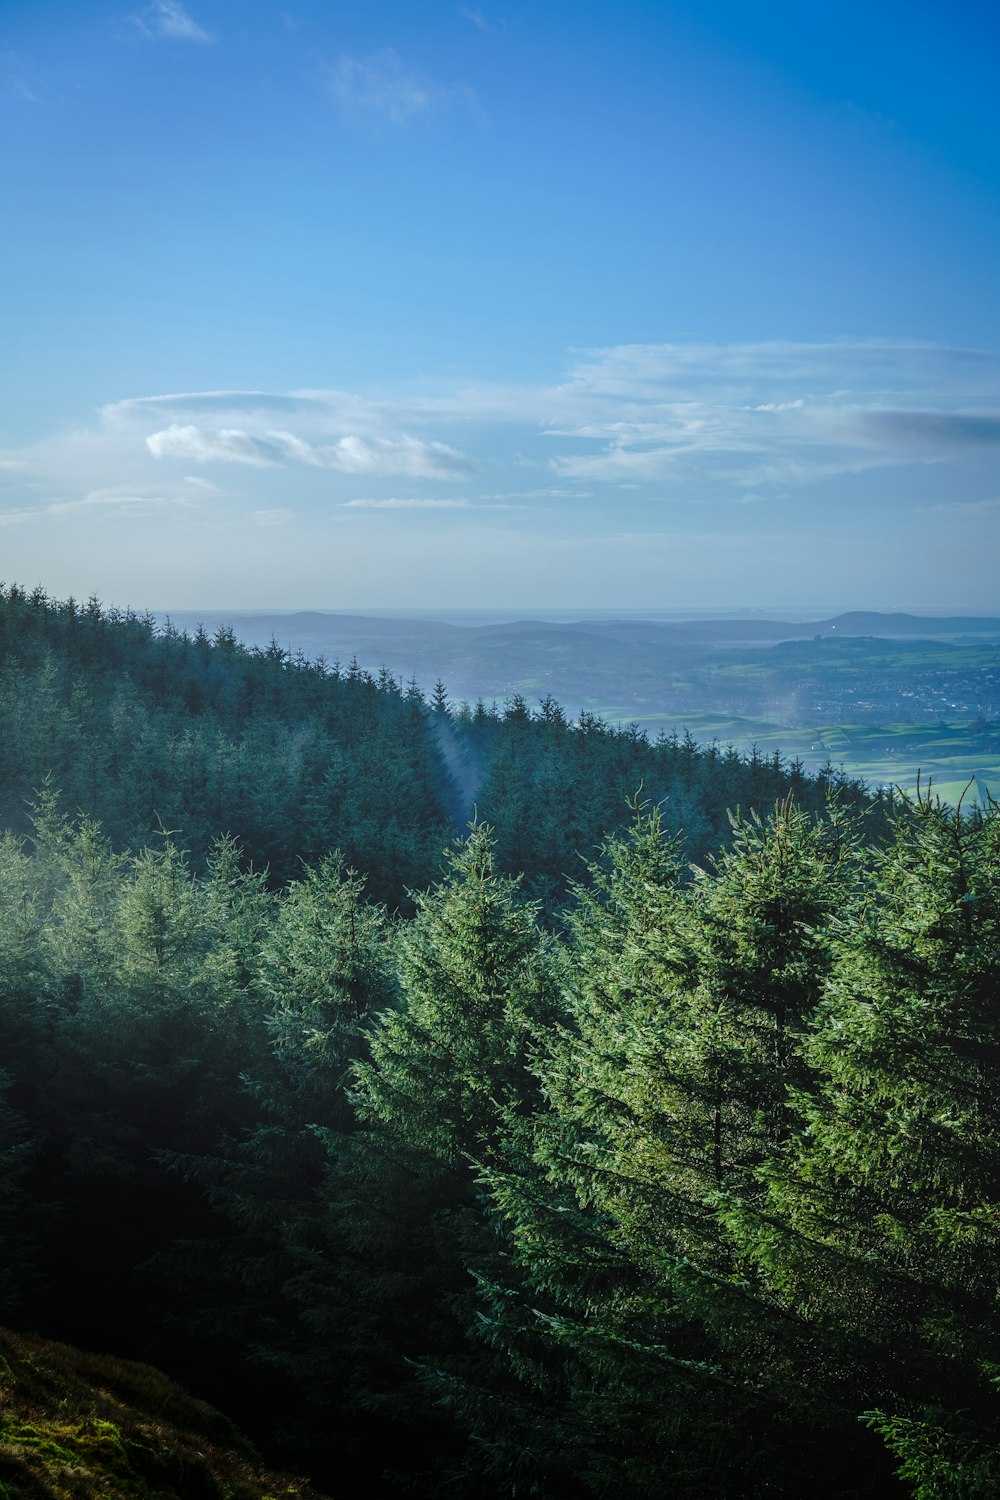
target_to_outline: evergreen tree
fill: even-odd
[[[532,1025],[552,1004],[533,907],[517,901],[517,881],[496,874],[490,829],[477,823],[466,840],[449,852],[446,879],[417,899],[416,917],[401,933],[398,963],[403,1005],[382,1015],[370,1038],[370,1059],[357,1067],[355,1086],[360,1117],[406,1154],[417,1152],[422,1160],[452,1166],[494,1155],[505,1110],[526,1097],[529,1084],[525,1063]]]
[[[745,1213],[763,1196],[755,1175],[788,1134],[788,1092],[802,1079],[801,1034],[818,997],[830,946],[823,932],[851,886],[851,840],[838,813],[818,825],[786,802],[767,825],[757,820],[737,824],[735,845],[687,896],[679,885],[679,861],[657,813],[641,812],[631,839],[612,841],[609,872],[598,871],[573,918],[567,982],[573,1023],[557,1040],[541,1071],[549,1108],[534,1125],[533,1167],[492,1176],[492,1186],[528,1290],[547,1299],[533,1323],[525,1317],[523,1292],[508,1306],[496,1295],[497,1339],[511,1338],[513,1363],[530,1371],[533,1344],[540,1391],[553,1383],[558,1396],[542,1457],[556,1454],[555,1434],[579,1446],[561,1462],[602,1493],[657,1494],[672,1483],[692,1494],[795,1494],[841,1481],[826,1469],[834,1445],[814,1433],[796,1458],[790,1436],[802,1419],[778,1370],[785,1332],[760,1287],[748,1282],[727,1222],[734,1203]],[[565,1348],[563,1369],[553,1378],[545,1342]]]
[[[330,1163],[340,1163],[355,1120],[344,1090],[351,1064],[365,1051],[365,1025],[395,994],[383,912],[364,900],[364,881],[332,855],[284,892],[254,956],[253,997],[258,1014],[257,1043],[244,1084],[244,1126],[202,1154],[172,1155],[173,1168],[207,1191],[220,1216],[214,1236],[187,1243],[161,1261],[161,1273],[185,1286],[185,1358],[202,1362],[203,1375],[221,1389],[231,1378],[234,1347],[251,1366],[253,1378],[229,1397],[288,1454],[319,1469],[327,1462],[332,1422],[341,1448],[362,1449],[369,1429],[352,1396],[353,1308],[342,1266],[344,1200]],[[214,1331],[220,1358],[206,1367],[202,1349],[206,1328]]]
[[[864,1409],[900,1463],[900,1474],[920,1497],[987,1497],[1000,1486],[1000,1416],[995,1385],[1000,1362],[1000,1322],[995,1294],[1000,1272],[1000,823],[996,808],[970,818],[927,797],[898,814],[894,842],[874,857],[874,891],[863,922],[843,924],[820,1023],[806,1048],[814,1078],[795,1100],[802,1126],[765,1176],[770,1194],[768,1219],[741,1226],[743,1243],[788,1307],[812,1326],[800,1349],[799,1376]]]
[[[489,829],[476,823],[467,840],[450,851],[444,880],[417,901],[416,915],[400,934],[398,956],[400,1003],[380,1016],[370,1036],[370,1056],[355,1067],[355,1100],[361,1125],[346,1172],[357,1202],[351,1233],[358,1275],[357,1304],[362,1314],[363,1362],[383,1412],[392,1416],[399,1434],[394,1463],[441,1469],[460,1465],[461,1446],[430,1422],[439,1391],[414,1386],[405,1358],[467,1374],[480,1355],[466,1333],[475,1316],[472,1275],[482,1274],[495,1255],[495,1240],[476,1179],[483,1165],[499,1159],[510,1118],[526,1117],[537,1098],[537,1083],[528,1069],[528,1053],[538,1028],[551,1020],[555,1000],[547,951],[536,924],[536,908],[518,900],[518,883],[497,874]]]

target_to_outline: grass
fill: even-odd
[[[70,1347],[0,1330],[0,1500],[225,1500],[323,1500],[305,1481],[266,1470],[230,1422],[210,1407],[188,1395],[158,1371],[142,1364],[83,1353]]]

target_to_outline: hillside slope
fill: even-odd
[[[100,1496],[107,1500],[275,1500],[279,1497],[321,1500],[320,1494],[303,1480],[265,1470],[229,1421],[205,1403],[196,1400],[150,1366],[80,1352],[67,1346],[0,1330],[0,1496],[5,1500],[64,1500]]]

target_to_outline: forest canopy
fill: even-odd
[[[928,797],[893,803],[831,774],[810,779],[792,764],[566,718],[555,702],[454,705],[389,678],[154,626],[150,619],[8,587],[0,600],[0,1224],[0,1311],[9,1325],[121,1358],[149,1359],[239,1421],[270,1461],[333,1491],[351,1459],[372,1491],[488,1496],[989,1497],[1000,1488],[997,1412],[1000,1161],[1000,820],[994,807],[965,814]]]

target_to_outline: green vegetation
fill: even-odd
[[[684,836],[690,857],[701,858],[727,834],[727,805],[766,808],[793,786],[805,806],[821,807],[830,777],[804,778],[777,756],[727,756],[676,737],[661,744],[585,713],[572,723],[551,698],[534,707],[515,694],[502,708],[476,704],[428,704],[414,683],[403,687],[388,674],[307,661],[276,646],[246,649],[225,626],[214,635],[157,629],[151,617],[49,599],[14,587],[0,593],[0,825],[26,834],[33,803],[44,785],[58,790],[62,808],[96,820],[116,849],[136,851],[170,830],[198,868],[203,868],[220,833],[238,840],[242,857],[278,886],[337,849],[347,865],[364,872],[368,897],[408,911],[411,892],[434,880],[447,839],[477,811],[497,832],[499,866],[509,875],[525,873],[529,889],[553,916],[606,832],[628,821],[627,800],[641,783]]]
[[[746,753],[756,746],[759,752],[778,752],[815,772],[828,764],[873,788],[897,788],[910,795],[916,794],[918,774],[923,788],[931,781],[934,791],[945,801],[956,803],[970,781],[974,782],[965,799],[984,803],[1000,794],[1000,720],[921,723],[908,722],[883,724],[853,723],[807,727],[782,724],[770,720],[706,715],[687,715],[681,726],[700,742],[718,741]],[[675,715],[662,714],[636,719],[638,727],[652,736],[675,727]],[[627,720],[614,706],[603,713],[610,722]]]
[[[671,621],[597,619],[477,625],[313,614],[239,618],[239,634],[264,650],[273,636],[310,652],[358,658],[371,668],[387,664],[394,674],[415,672],[426,686],[442,675],[456,697],[504,700],[518,693],[530,702],[554,696],[575,715],[584,710],[621,723],[636,721],[655,733],[689,728],[699,741],[718,737],[748,750],[760,722],[759,742],[816,769],[823,763],[820,728],[850,723],[874,729],[877,743],[859,746],[865,759],[883,759],[879,726],[912,726],[918,737],[940,723],[996,721],[1000,718],[1000,620],[940,619],[871,613],[805,623],[745,619]],[[226,616],[215,616],[216,625],[230,629]],[[970,743],[973,757],[983,748]]]
[[[851,781],[673,736],[659,740],[515,699],[498,713],[293,660],[158,632],[147,622],[5,594],[5,800],[16,826],[0,839],[0,1302],[8,1324],[111,1353],[105,1361],[10,1340],[4,1417],[10,1493],[260,1497],[309,1491],[273,1487],[219,1419],[129,1358],[150,1360],[233,1416],[273,1462],[336,1492],[355,1469],[366,1493],[550,1500],[776,1500],[990,1500],[1000,1484],[1000,1237],[1000,810],[867,796]],[[302,862],[299,837],[331,845]],[[488,813],[457,829],[471,797]],[[37,775],[41,786],[24,812],[20,792]]]
[[[229,1422],[203,1402],[195,1401],[154,1368],[105,1356],[89,1355],[63,1345],[0,1330],[0,1495],[6,1500],[86,1500],[98,1496],[116,1500],[262,1500],[321,1500],[319,1493],[303,1481],[266,1470]]]

